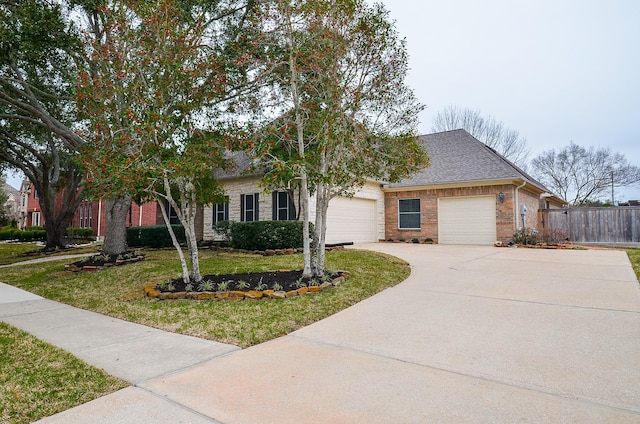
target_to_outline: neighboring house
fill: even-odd
[[[498,241],[505,243],[511,241],[515,230],[524,227],[539,227],[539,209],[563,207],[565,201],[549,193],[544,186],[508,160],[462,129],[420,136],[431,160],[431,166],[419,173],[398,183],[385,185],[383,189],[385,196],[386,239],[419,239],[432,238],[436,243],[449,244],[492,244]]]
[[[24,178],[21,184],[20,191],[20,216],[18,222],[18,229],[25,230],[32,226],[40,226],[43,224],[42,219],[42,215],[40,206],[38,193],[28,179]]]
[[[7,194],[7,199],[2,207],[3,207],[7,214],[8,221],[14,220],[18,222],[20,215],[20,199],[21,201],[20,191],[16,189],[8,184],[4,184],[4,187],[2,187],[3,192]]]
[[[82,201],[76,211],[70,227],[77,228],[92,228],[94,236],[99,239],[104,238],[106,218],[106,200]],[[41,210],[38,193],[28,179],[24,179],[20,188],[19,228],[24,230],[32,226],[44,226],[44,217]],[[127,226],[144,226],[165,224],[157,203],[147,203],[140,205],[134,202],[131,207],[127,216]],[[63,193],[58,193],[56,197],[56,203],[62,202]],[[174,213],[171,217],[173,222],[175,218]]]

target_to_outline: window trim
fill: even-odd
[[[229,196],[224,196],[225,201],[221,203],[214,203],[212,209],[213,217],[212,221],[212,225],[214,226],[221,222],[229,221]],[[218,219],[218,214],[222,214],[223,219]]]
[[[402,199],[398,199],[397,209],[398,213],[398,230],[422,230],[421,223],[421,205],[420,198],[404,198]],[[419,218],[418,221],[418,227],[401,227],[401,215],[414,215],[417,214]],[[406,212],[400,212],[400,202],[404,201],[408,201],[411,200],[418,200],[418,211]]]
[[[296,220],[296,214],[295,205],[291,197],[289,192],[285,191],[274,191],[272,194],[272,220],[276,221],[279,220]],[[286,202],[284,206],[281,203],[280,199],[281,195],[286,196]],[[286,211],[286,219],[280,219],[280,211]]]
[[[250,194],[241,194],[241,222],[250,222],[259,221],[259,193],[254,193]],[[246,219],[248,210],[253,213],[253,220],[249,221]],[[247,204],[247,200],[250,196],[253,200],[251,205]],[[245,206],[251,206],[249,209]]]
[[[31,227],[32,226],[41,226],[41,213],[40,211],[36,211],[32,213]]]

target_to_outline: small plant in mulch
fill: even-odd
[[[99,254],[91,256],[66,266],[65,269],[74,272],[84,270],[92,270],[106,268],[104,267],[118,266],[136,262],[143,260],[145,256],[142,252],[135,250],[137,251],[128,251],[124,253],[116,255]]]
[[[176,279],[160,283],[155,286],[155,289],[161,292],[218,291],[236,290],[245,292],[252,291],[263,291],[271,288],[277,291],[289,291],[298,289],[304,287],[319,286],[321,282],[329,282],[341,276],[346,273],[340,272],[326,272],[322,278],[306,278],[302,277],[303,270],[295,270],[293,271],[273,271],[253,273],[214,275],[206,275],[198,285],[191,283],[185,283],[183,279]]]

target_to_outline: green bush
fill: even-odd
[[[34,239],[35,235],[33,231],[25,231],[21,232],[19,237],[21,241],[31,241]]]
[[[173,246],[173,244],[166,225],[158,225],[154,226],[131,227],[127,229],[127,240],[129,247],[141,247],[160,248]],[[180,225],[172,225],[173,230],[177,238],[180,243],[185,243],[186,240],[184,228]]]
[[[94,234],[92,228],[74,228],[70,227],[66,229],[67,235],[67,237],[74,239],[87,239],[92,238]]]
[[[12,230],[6,230],[2,229],[4,230],[0,230],[0,240],[9,240],[13,239],[13,234]]]
[[[44,230],[33,230],[34,236],[34,240],[46,240],[46,231]]]
[[[303,244],[302,230],[303,222],[299,221],[258,221],[256,222],[236,222],[232,223],[230,232],[231,238],[231,243],[234,248],[253,250],[282,249],[289,248],[300,248]]]

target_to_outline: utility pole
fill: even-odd
[[[611,203],[613,207],[615,205],[614,200],[614,171],[611,171]]]

